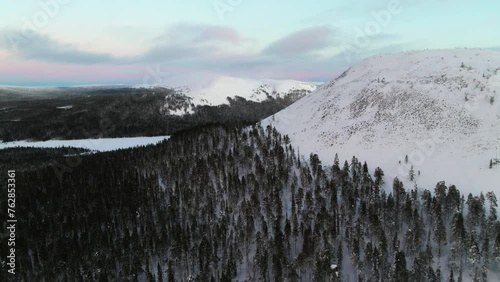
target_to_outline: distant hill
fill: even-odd
[[[141,87],[117,85],[105,86],[53,87],[0,87],[0,140],[6,141],[21,140],[79,139],[114,137],[130,137],[170,135],[177,132],[211,124],[252,124],[277,112],[311,92],[315,87],[314,85],[295,81],[278,81],[266,80],[260,81],[249,79],[223,77],[205,87],[190,91],[188,87],[174,89],[156,86]]]

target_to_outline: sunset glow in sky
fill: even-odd
[[[316,1],[212,0],[188,0],[184,1],[162,0],[141,1],[95,0],[41,0],[37,1],[3,1],[0,11],[0,84],[27,86],[47,85],[58,86],[90,84],[178,84],[207,76],[225,75],[258,78],[291,79],[320,82],[330,80],[348,67],[364,58],[372,55],[411,50],[465,47],[484,48],[500,50],[500,2],[491,0],[480,1],[460,0],[320,0]]]

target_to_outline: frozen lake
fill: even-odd
[[[0,142],[0,149],[16,147],[32,147],[43,148],[72,147],[84,148],[90,150],[103,152],[129,148],[146,145],[156,144],[170,137],[168,136],[157,136],[153,137],[141,137],[119,138],[86,139],[72,140],[53,140],[32,142],[26,141],[17,141],[4,143]]]

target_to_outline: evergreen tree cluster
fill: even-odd
[[[316,154],[304,158],[291,146],[289,136],[281,136],[274,128],[255,126],[248,128],[222,127],[203,128],[180,133],[159,145],[84,156],[81,164],[59,182],[50,165],[25,170],[17,175],[18,247],[18,274],[16,281],[394,281],[463,281],[466,277],[478,281],[487,281],[488,275],[500,268],[500,231],[497,216],[497,200],[494,193],[464,196],[455,186],[439,182],[433,190],[406,189],[398,178],[384,184],[384,172],[377,167],[371,175],[368,165],[354,158],[342,164],[336,155],[332,167],[324,166]],[[1,195],[0,205],[5,206],[6,195]],[[1,276],[6,274],[5,266],[2,262]]]

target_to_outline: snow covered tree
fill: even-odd
[[[409,276],[408,274],[408,270],[406,266],[406,257],[404,251],[400,251],[396,253],[392,277],[391,276],[391,281],[397,282],[402,281],[408,281]]]
[[[383,178],[384,174],[383,170],[379,167],[378,166],[375,170],[375,184],[378,188],[379,187],[383,184]]]
[[[466,232],[464,223],[464,219],[462,213],[458,212],[456,212],[453,220],[452,227],[451,240],[455,242],[464,243],[465,243],[466,236]]]
[[[157,265],[157,281],[163,281],[163,270],[159,262]]]
[[[444,217],[445,221],[449,220],[451,216],[458,212],[460,212],[460,192],[456,187],[455,185],[451,185],[448,189],[448,192],[446,196],[443,208]]]
[[[457,282],[463,282],[463,265],[461,265],[459,270],[459,274],[457,278]]]
[[[399,209],[399,207],[405,198],[406,191],[405,190],[403,184],[399,179],[398,177],[395,177],[393,183],[393,192],[394,198],[396,205],[397,209]]]
[[[415,173],[414,170],[413,165],[412,165],[409,171],[409,179],[410,181],[414,181],[415,177]]]
[[[495,193],[492,191],[486,194],[486,197],[489,203],[489,207],[488,224],[490,230],[490,234],[494,231],[493,228],[495,225],[497,221],[497,210],[498,204],[497,199]]]
[[[438,244],[438,250],[440,254],[441,252],[441,247],[444,245],[446,245],[446,228],[443,221],[441,214],[438,214],[437,219],[437,220],[434,232],[435,236],[435,239]]]
[[[316,175],[321,171],[321,169],[322,164],[317,154],[310,154],[310,164],[312,169],[313,175],[317,176]]]
[[[339,158],[337,153],[336,152],[334,159],[334,163],[332,169],[333,169],[333,173],[337,173],[340,169]]]
[[[426,256],[425,252],[419,252],[418,256],[415,257],[413,264],[413,268],[411,272],[410,271],[409,281],[411,282],[415,282],[428,281],[427,276],[427,270],[430,266],[427,259],[426,260]]]
[[[167,264],[167,276],[168,280],[166,281],[171,282],[175,282],[175,277],[174,270],[172,264],[172,263],[170,260]]]
[[[489,252],[490,248],[489,243],[489,238],[487,237],[485,237],[483,242],[482,249],[481,253],[482,257],[481,273],[482,281],[487,281],[488,271],[488,270],[490,266],[490,256]]]
[[[432,266],[428,266],[427,270],[426,271],[426,279],[422,281],[437,282],[442,282],[437,279],[437,275],[435,270],[434,270]]]
[[[468,198],[466,203],[468,208],[467,218],[467,222],[468,226],[472,229],[480,226],[484,223],[485,217],[485,209],[484,204],[485,204],[481,197],[476,196],[472,196],[472,194],[469,194]]]
[[[445,202],[447,194],[448,187],[446,186],[444,181],[441,181],[437,183],[437,184],[434,191],[435,191],[435,196],[437,201],[441,206],[445,204]]]
[[[264,237],[263,239],[259,231],[257,234],[256,243],[256,251],[254,261],[254,263],[259,271],[260,276],[263,280],[267,280],[268,264],[268,251],[266,247],[265,248]]]
[[[344,173],[344,177],[347,177],[348,176],[350,171],[349,164],[347,161],[347,159],[344,163],[343,169],[342,170]]]
[[[494,265],[494,269],[498,270],[499,268],[500,270],[500,232],[497,232],[495,239],[494,248],[493,247],[492,257],[492,261]]]
[[[443,279],[442,275],[441,266],[439,265],[439,261],[438,264],[436,271],[436,281],[442,281]]]
[[[474,231],[470,234],[469,243],[469,247],[467,260],[470,267],[473,271],[475,276],[481,277],[480,271],[481,255],[478,244],[477,239],[477,238]]]
[[[330,272],[332,271],[331,266],[330,260],[331,256],[330,252],[328,250],[325,250],[318,252],[315,259],[314,272],[314,281],[327,281],[331,274]]]

